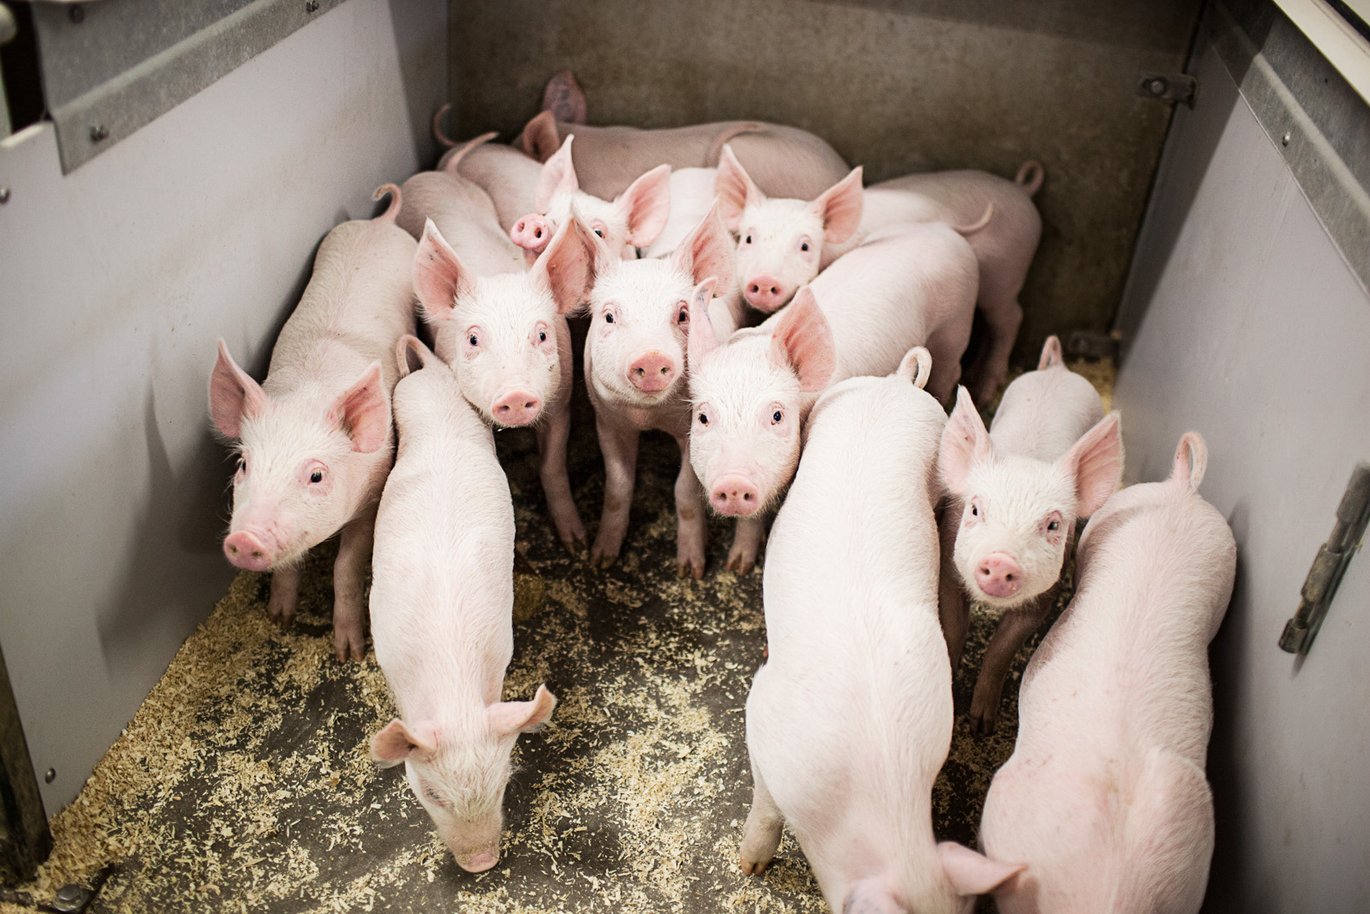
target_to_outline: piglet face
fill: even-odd
[[[591,306],[591,326],[585,343],[596,389],[612,400],[639,407],[653,406],[679,397],[684,389],[686,343],[691,316],[689,305],[693,288],[690,278],[665,260],[646,260],[610,265],[595,283]]]
[[[331,536],[351,520],[372,486],[376,454],[390,442],[390,410],[378,362],[370,366],[355,383],[338,395],[308,384],[273,399],[236,365],[221,342],[219,358],[211,379],[211,410],[218,431],[238,444],[238,462],[233,485],[233,512],[223,549],[227,558],[235,567],[261,572],[296,563],[311,548]]]
[[[503,702],[457,714],[444,721],[424,721],[409,725],[396,718],[371,739],[371,756],[382,768],[405,762],[407,782],[461,868],[469,872],[482,872],[494,866],[499,860],[503,799],[511,771],[510,756],[518,734],[538,729],[549,719],[557,700],[541,685],[531,702]]]
[[[790,300],[798,288],[818,275],[823,242],[822,220],[802,201],[774,199],[748,206],[742,213],[736,259],[738,284],[748,304],[761,311],[774,312]]]

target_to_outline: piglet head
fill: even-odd
[[[605,243],[608,250],[627,259],[636,259],[638,249],[649,246],[665,227],[670,205],[669,167],[663,164],[642,175],[611,203],[580,191],[571,155],[573,136],[568,136],[560,149],[543,166],[534,194],[534,212],[519,219],[510,231],[513,242],[534,255],[542,252],[560,226],[569,220],[573,207],[588,228]]]
[[[592,275],[591,263],[596,241],[581,224],[573,220],[564,224],[528,272],[477,276],[468,269],[429,219],[414,258],[414,286],[426,319],[437,329],[437,354],[453,366],[465,397],[492,423],[512,427],[531,425],[541,417],[547,405],[563,395],[563,359],[570,356],[558,346],[559,331],[564,332],[564,316],[577,310],[586,299]]]
[[[458,715],[443,721],[428,720],[409,724],[395,718],[371,739],[371,756],[383,768],[405,762],[408,783],[461,868],[474,873],[491,869],[498,861],[503,820],[501,807],[511,771],[510,757],[517,735],[540,728],[551,716],[557,699],[542,685],[530,702],[499,702],[473,714]]]
[[[591,326],[586,342],[590,379],[601,397],[630,406],[649,407],[680,397],[684,389],[686,347],[691,325],[691,302],[700,283],[709,278],[732,274],[731,239],[712,209],[675,252],[659,260],[617,261],[602,245],[592,296]]]
[[[954,562],[970,596],[1001,611],[1023,605],[1048,590],[1058,580],[1077,518],[1092,514],[1118,486],[1122,472],[1123,456],[1118,414],[1110,414],[1085,433],[1065,455],[1050,463],[1017,455],[996,453],[988,433],[966,389],[960,387],[956,405],[942,435],[938,466],[946,488],[962,502],[962,514],[954,552]]]
[[[736,279],[747,303],[763,312],[774,312],[790,300],[797,290],[818,275],[824,245],[845,243],[859,227],[863,202],[862,171],[860,167],[812,201],[767,198],[747,173],[730,148],[725,146],[719,162],[716,190],[725,223],[738,237],[736,256]]]
[[[696,301],[690,348],[693,413],[690,440],[690,461],[703,485],[712,509],[723,515],[750,516],[770,510],[793,477],[799,458],[802,419],[815,394],[827,385],[836,365],[830,329],[810,291],[803,289],[788,308],[761,328],[739,331],[725,344],[718,344],[711,333],[697,326],[708,322],[706,301]]]
[[[333,535],[353,517],[374,486],[375,454],[390,445],[392,414],[379,363],[373,363],[348,388],[335,393],[322,384],[303,386],[273,399],[235,363],[222,340],[210,381],[210,409],[215,428],[225,438],[238,442],[238,464],[234,479],[233,514],[223,548],[226,556],[236,567],[259,572],[293,564],[315,545]]]

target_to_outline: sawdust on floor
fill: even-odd
[[[529,435],[508,434],[499,438],[515,497],[522,571],[515,626],[516,652],[506,681],[505,698],[526,698],[544,681],[561,699],[549,728],[520,739],[506,802],[506,834],[501,863],[476,877],[457,869],[398,770],[378,771],[368,758],[368,737],[394,715],[394,704],[372,653],[360,664],[334,661],[328,623],[330,554],[322,547],[307,561],[300,621],[284,632],[266,619],[267,578],[244,572],[188,641],[73,803],[53,817],[54,851],[33,882],[16,888],[15,898],[48,904],[63,884],[104,882],[89,912],[461,911],[465,914],[563,914],[599,911],[737,911],[758,914],[815,914],[826,909],[801,853],[788,833],[775,863],[762,879],[742,876],[735,857],[751,794],[742,723],[745,698],[764,647],[759,570],[741,578],[723,570],[731,526],[712,520],[708,572],[702,582],[681,581],[674,575],[673,443],[645,438],[630,532],[621,561],[604,572],[563,551],[545,521]],[[1030,651],[1023,651],[1010,673],[1000,727],[991,737],[974,737],[958,714],[951,755],[933,792],[937,836],[973,845],[983,798],[993,772],[1011,754],[1018,680]],[[580,421],[571,457],[577,501],[588,520],[600,506],[602,473],[588,422]],[[956,687],[957,707],[963,714],[993,618],[977,609]],[[1075,364],[1108,398],[1113,376],[1110,364]],[[0,912],[17,914],[34,907],[8,902]]]

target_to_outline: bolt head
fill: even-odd
[[[1285,132],[1281,138],[1281,142],[1283,146],[1287,146],[1291,144],[1292,138],[1292,132]]]
[[[94,142],[100,142],[108,138],[109,134],[108,128],[102,124],[98,124],[90,127],[90,139]]]
[[[44,782],[50,784],[54,782],[57,774],[54,768],[48,768],[44,774]]]
[[[1167,89],[1167,83],[1165,79],[1157,77],[1152,79],[1148,83],[1147,88],[1153,95],[1160,96],[1164,95]]]
[[[8,186],[0,187],[0,205],[8,203],[11,196],[11,191]]]

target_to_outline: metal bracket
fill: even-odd
[[[1370,515],[1370,463],[1360,463],[1354,470],[1338,507],[1333,531],[1327,542],[1320,546],[1301,591],[1301,602],[1294,616],[1288,620],[1279,641],[1279,647],[1290,653],[1307,654],[1316,636],[1350,561],[1360,549]]]
[[[1136,85],[1136,93],[1141,96],[1154,99],[1178,102],[1192,108],[1198,91],[1198,83],[1195,77],[1185,74],[1144,73],[1139,75]]]

